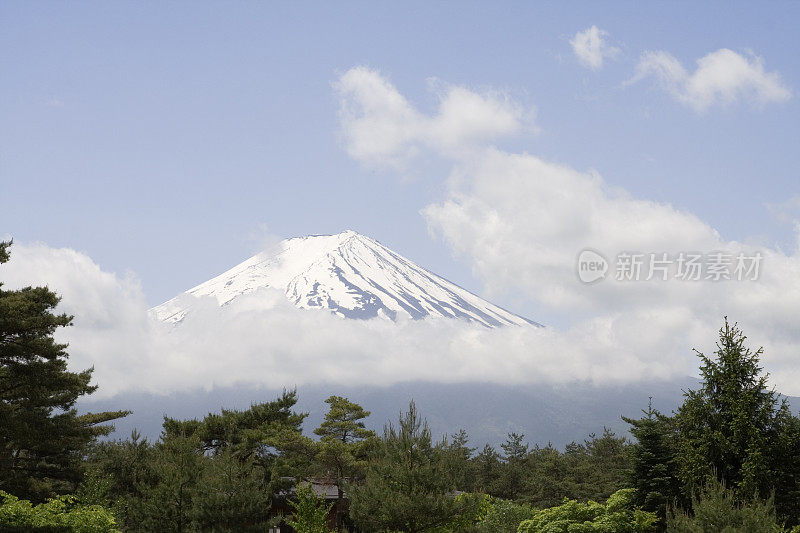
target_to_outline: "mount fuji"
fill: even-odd
[[[223,308],[242,296],[267,288],[282,290],[290,302],[302,309],[323,309],[345,318],[366,319],[377,317],[393,320],[400,318],[421,319],[432,317],[458,318],[490,328],[511,325],[542,326],[499,307],[423,268],[372,239],[349,229],[336,235],[315,235],[284,240],[271,249],[260,253],[225,272],[152,309],[150,314],[162,321],[178,325],[192,313],[193,303],[200,297],[214,297]]]

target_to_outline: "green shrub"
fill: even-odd
[[[523,521],[519,526],[518,533],[645,533],[653,531],[658,520],[655,514],[635,509],[632,503],[635,489],[623,489],[612,494],[604,505],[590,500],[586,503],[566,499],[562,505],[535,512],[532,519]]]
[[[477,524],[467,531],[471,533],[516,533],[519,526],[522,521],[533,518],[537,510],[527,504],[518,504],[510,500],[498,499],[491,499],[491,502],[486,512]]]
[[[310,485],[305,484],[298,487],[296,492],[297,500],[289,502],[293,510],[293,520],[287,520],[287,523],[298,533],[327,533],[330,531],[327,518],[332,508],[332,504],[326,505],[324,499],[316,495]]]
[[[77,505],[73,496],[61,496],[49,500],[45,503],[34,506],[30,501],[20,499],[0,490],[0,527],[5,531],[37,531],[87,533],[107,533],[118,532],[113,515],[100,505]]]
[[[772,499],[764,501],[755,498],[745,503],[737,502],[733,491],[716,480],[707,484],[698,496],[692,498],[692,514],[682,510],[669,510],[667,521],[667,533],[712,533],[716,532],[733,533],[782,533],[785,529],[778,523]]]
[[[493,499],[488,495],[480,493],[462,493],[455,496],[456,502],[470,511],[458,515],[442,526],[427,529],[426,532],[431,533],[470,533],[487,531],[493,533],[500,533],[500,530],[492,529],[482,529],[478,527],[489,515],[493,507]]]

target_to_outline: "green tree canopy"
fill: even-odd
[[[609,497],[605,505],[590,500],[584,503],[573,500],[565,500],[563,504],[536,512],[532,519],[523,521],[518,528],[518,533],[650,533],[658,519],[655,514],[636,509],[633,503],[634,489],[624,489],[616,492]]]
[[[455,480],[450,469],[445,441],[434,444],[426,421],[422,420],[412,400],[407,414],[401,415],[397,426],[391,423],[386,426],[377,452],[369,463],[364,484],[350,489],[351,505],[351,515],[358,528],[368,531],[400,531],[411,533],[435,530],[457,521],[466,515],[474,516],[484,500],[482,496],[463,495],[456,497]]]
[[[324,440],[336,440],[346,443],[356,442],[374,436],[374,432],[365,428],[365,424],[363,420],[369,416],[370,412],[365,410],[359,405],[350,401],[346,398],[338,396],[331,396],[324,402],[330,406],[323,422],[313,432]]]
[[[297,488],[294,499],[290,500],[289,504],[292,509],[293,513],[292,519],[287,521],[288,525],[292,527],[297,533],[328,533],[330,530],[327,522],[329,513],[331,509],[331,505],[326,505],[324,499],[317,496],[310,484],[300,484]]]
[[[126,531],[263,531],[270,522],[269,512],[273,496],[292,484],[285,477],[285,463],[292,459],[271,445],[273,439],[288,434],[300,439],[300,427],[306,415],[292,410],[298,398],[294,391],[284,393],[273,401],[255,404],[245,411],[223,410],[200,419],[182,420],[165,417],[161,439],[152,445],[134,435],[126,441],[103,442],[93,446],[89,457],[89,474],[80,497],[90,503],[107,503],[112,505]]]
[[[96,505],[81,505],[71,496],[61,496],[50,499],[45,503],[34,505],[29,501],[20,499],[0,490],[0,531],[39,531],[81,533],[119,533],[113,514],[103,507]]]
[[[308,414],[292,411],[297,402],[297,391],[284,391],[281,396],[272,401],[254,404],[245,410],[236,410],[222,409],[220,413],[210,413],[202,419],[181,420],[165,417],[163,425],[162,440],[178,436],[196,436],[204,452],[216,453],[228,449],[245,458],[255,455],[266,453],[265,446],[270,436],[286,429],[300,433],[303,420]]]
[[[521,522],[525,520],[530,519],[536,514],[537,510],[528,504],[520,504],[507,500],[494,498],[490,498],[488,508],[479,521],[471,527],[463,529],[467,533],[516,533]]]
[[[678,445],[679,473],[686,497],[690,497],[715,477],[726,482],[740,497],[748,499],[756,495],[767,497],[773,490],[796,490],[796,480],[794,487],[776,487],[775,482],[780,476],[781,465],[776,464],[782,436],[790,425],[791,415],[785,402],[767,386],[767,374],[763,374],[759,361],[762,352],[760,348],[754,352],[745,346],[746,338],[736,324],[731,325],[726,318],[720,331],[714,358],[696,352],[701,360],[702,385],[698,390],[686,392],[684,403],[677,412],[676,421],[679,438]]]
[[[778,521],[772,499],[764,500],[753,498],[744,502],[739,502],[732,491],[715,479],[711,479],[698,494],[692,497],[691,512],[670,509],[667,524],[667,533],[781,533],[785,530]]]
[[[366,464],[367,440],[376,437],[374,432],[365,428],[364,420],[370,413],[357,404],[339,396],[331,396],[325,402],[330,406],[321,425],[313,432],[322,438],[316,445],[315,462],[324,479],[337,486],[337,500],[335,504],[336,522],[337,531],[344,527],[344,516],[346,511],[344,503],[344,484],[360,481]]]
[[[631,448],[632,463],[629,480],[636,491],[633,502],[646,511],[655,512],[663,525],[668,506],[675,503],[680,496],[681,487],[677,475],[677,461],[674,448],[675,440],[672,419],[662,415],[652,407],[652,400],[644,412],[644,417],[640,419],[622,418],[632,426],[630,431],[637,441]]]

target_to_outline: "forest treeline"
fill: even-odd
[[[763,532],[800,531],[800,419],[793,415],[784,399],[767,385],[767,377],[760,365],[761,350],[751,351],[740,329],[725,318],[714,354],[698,354],[702,380],[697,390],[685,391],[683,404],[673,413],[660,413],[649,406],[627,418],[632,439],[603,429],[562,449],[528,444],[524,435],[511,433],[499,448],[474,446],[465,430],[441,438],[433,436],[413,402],[378,434],[366,428],[367,408],[338,395],[329,397],[323,423],[304,432],[305,413],[298,411],[296,390],[243,410],[222,410],[199,419],[181,420],[165,417],[161,437],[152,442],[135,434],[120,440],[103,439],[112,431],[111,421],[127,415],[126,410],[78,415],[74,402],[97,389],[90,383],[92,371],[68,371],[66,346],[53,340],[56,329],[71,325],[72,317],[54,313],[60,298],[44,286],[5,291],[0,283],[0,531],[272,531],[314,533],[333,531],[388,532],[556,533],[563,532]],[[0,264],[9,260],[10,242],[0,243]]]

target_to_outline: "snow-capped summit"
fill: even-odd
[[[187,291],[183,294],[152,309],[153,314],[162,321],[180,323],[191,311],[191,296],[213,296],[222,307],[239,297],[265,287],[282,289],[290,301],[302,309],[327,309],[346,318],[370,318],[378,316],[393,319],[402,316],[417,319],[429,317],[454,317],[476,322],[488,327],[507,325],[540,325],[494,305],[417,265],[374,240],[351,230],[334,235],[315,235],[284,240],[272,249],[258,254],[220,275]]]

